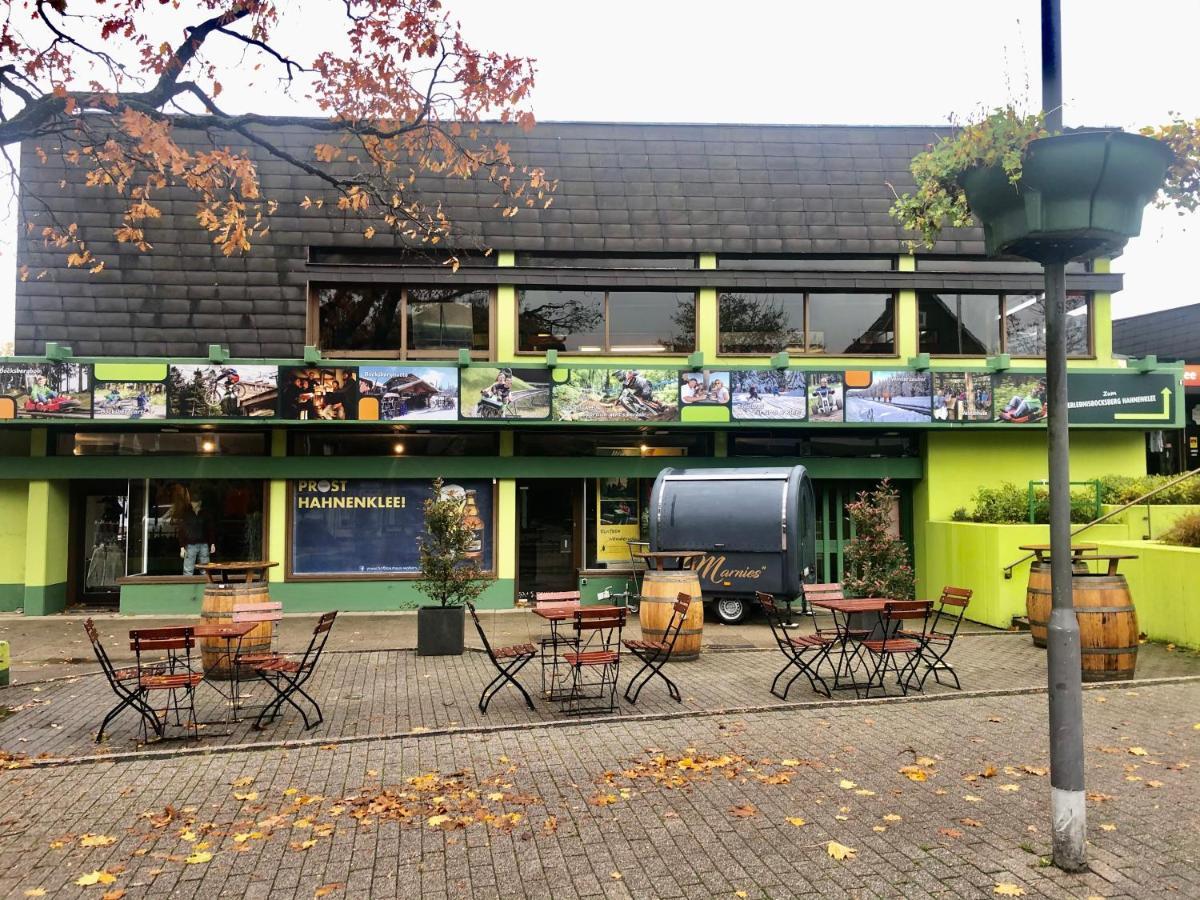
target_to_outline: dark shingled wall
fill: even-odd
[[[426,178],[425,189],[443,194],[450,217],[471,240],[503,250],[628,253],[896,254],[905,236],[886,213],[892,198],[889,182],[900,192],[911,186],[908,161],[937,135],[932,127],[793,126],[546,123],[531,132],[506,134],[516,160],[543,168],[561,184],[548,210],[525,209],[513,219],[502,219],[486,182]],[[163,216],[147,233],[156,250],[148,254],[106,238],[120,222],[120,206],[101,191],[83,187],[80,170],[40,161],[29,144],[22,148],[22,177],[61,219],[92,228],[88,247],[108,265],[99,276],[66,268],[61,252],[44,249],[39,238],[21,239],[18,263],[46,276],[17,283],[17,353],[38,353],[47,341],[68,342],[79,355],[202,355],[210,343],[223,344],[239,357],[298,357],[304,345],[308,246],[389,247],[394,239],[382,233],[367,245],[359,220],[343,220],[335,211],[297,208],[302,196],[319,194],[320,183],[277,161],[259,157],[264,192],[281,203],[269,236],[246,257],[225,258],[194,222],[194,204],[180,190],[159,195]],[[936,252],[982,254],[980,230],[949,230]],[[271,138],[306,159],[317,141],[303,128],[272,129]],[[35,212],[39,204],[25,196],[26,207]]]

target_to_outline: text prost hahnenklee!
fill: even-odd
[[[323,480],[303,480],[295,482],[297,493],[296,504],[298,509],[405,509],[407,497],[390,495],[346,496],[347,480]]]

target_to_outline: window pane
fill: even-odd
[[[720,353],[773,353],[783,350],[804,353],[804,297],[803,293],[723,292],[718,297],[719,309]]]
[[[462,431],[422,433],[411,431],[389,434],[350,432],[322,433],[292,432],[290,455],[297,456],[485,456],[496,456],[499,451],[499,437],[497,432],[471,429]]]
[[[544,351],[550,348],[565,351],[600,352],[604,349],[603,308],[603,291],[586,291],[520,290],[519,295],[519,349],[525,351]]]
[[[489,331],[489,290],[473,288],[453,289],[431,288],[408,288],[408,332],[407,345],[409,350],[449,350],[466,349],[485,352],[490,348]]]
[[[919,351],[933,354],[980,355],[993,355],[1000,352],[999,295],[922,293],[918,296],[920,330]]]
[[[769,271],[889,271],[895,269],[894,257],[858,257],[780,256],[722,254],[718,256],[717,269]]]
[[[1020,295],[1005,295],[1005,324],[1006,352],[1015,357],[1044,356],[1046,351],[1045,318],[1045,303],[1041,293]],[[1073,293],[1067,296],[1067,354],[1073,356],[1085,356],[1090,354],[1090,306],[1088,294]]]
[[[890,294],[853,294],[809,293],[809,353],[844,354],[894,354],[895,348],[893,301]]]
[[[336,351],[371,350],[393,350],[400,353],[400,321],[399,314],[401,293],[399,288],[389,287],[344,285],[319,287],[317,293],[319,308],[320,349]]]
[[[262,481],[211,479],[131,481],[130,512],[130,543],[128,572],[153,576],[199,574],[185,571],[206,556],[213,560],[264,559],[263,532],[264,491]],[[215,554],[209,555],[215,545]]]
[[[608,304],[610,351],[616,353],[691,352],[695,346],[695,296],[689,292],[614,291],[609,293]]]
[[[229,432],[203,431],[149,432],[86,432],[60,433],[57,438],[57,455],[94,456],[168,455],[197,456],[267,455],[267,436],[261,432]]]

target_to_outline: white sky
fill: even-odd
[[[538,86],[532,103],[538,119],[698,122],[900,124],[944,124],[952,113],[961,118],[984,106],[1039,99],[1039,0],[925,0],[904,4],[886,0],[742,0],[735,4],[705,0],[607,0],[603,4],[551,0],[446,0],[476,45],[538,58]],[[1200,0],[1063,0],[1065,123],[1134,127],[1166,121],[1170,110],[1200,117],[1200,82],[1195,69],[1195,37],[1200,31]],[[1200,244],[1200,213],[1182,217],[1173,212],[1147,210],[1142,236],[1133,240],[1113,268],[1126,274],[1126,287],[1113,301],[1117,317],[1200,302],[1200,289],[1189,279]],[[342,7],[338,0],[290,0],[293,12],[284,18],[298,58],[311,58],[323,35],[319,15]],[[13,324],[13,218],[0,219],[0,344],[11,339]],[[236,78],[226,77],[222,101],[230,108],[283,108],[267,87],[235,89]],[[154,13],[167,26],[171,13]]]

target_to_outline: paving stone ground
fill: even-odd
[[[398,897],[993,897],[996,884],[1011,884],[1036,897],[1198,897],[1200,887],[1200,683],[1193,681],[1087,692],[1085,700],[1091,872],[1071,876],[1041,863],[1049,851],[1046,698],[1040,694],[778,709],[761,713],[526,727],[509,731],[414,735],[386,740],[164,759],[145,758],[0,772],[0,896],[100,897],[105,890],[124,889],[126,898],[295,897]],[[458,774],[462,788],[433,787],[449,811],[472,789],[494,815],[516,813],[520,821],[441,831],[423,813],[410,822],[353,819],[348,798],[377,794],[383,785],[418,792],[423,773]],[[668,756],[663,768],[686,779],[676,787],[633,775],[659,752]],[[76,887],[75,880],[96,870],[116,874],[111,886]],[[854,857],[837,862],[826,850],[829,840],[855,849]],[[912,782],[899,769],[918,763],[928,776]],[[716,759],[707,773],[678,765]]]
[[[460,657],[421,657],[410,651],[327,653],[307,688],[322,705],[326,721],[313,731],[305,731],[299,716],[285,707],[285,714],[262,731],[253,730],[250,719],[237,725],[209,725],[201,733],[200,747],[312,738],[320,740],[392,734],[418,729],[466,728],[543,722],[565,718],[561,705],[538,698],[541,678],[537,660],[522,670],[521,680],[535,697],[536,709],[530,712],[515,689],[507,686],[492,702],[485,716],[476,708],[480,692],[496,672],[482,652],[468,652]],[[15,686],[0,692],[0,707],[18,710],[0,721],[0,750],[32,756],[67,757],[137,750],[141,737],[139,718],[127,711],[112,724],[104,744],[94,744],[95,729],[116,700],[103,676],[92,674],[49,683]],[[660,681],[644,688],[636,706],[622,702],[616,717],[649,713],[696,712],[782,704],[768,689],[783,660],[777,650],[704,652],[698,661],[671,663],[668,671],[681,688],[682,704],[671,701]],[[1045,687],[1045,652],[1034,648],[1027,634],[960,635],[950,658],[967,690],[1015,690]],[[1200,675],[1200,654],[1168,651],[1160,645],[1146,644],[1139,649],[1138,678]],[[225,717],[224,699],[205,683],[197,692],[198,719],[215,722]],[[789,692],[788,703],[824,701],[802,677]],[[267,687],[251,685],[246,691],[251,705],[270,696]],[[621,686],[637,671],[636,660],[629,656],[622,661]],[[928,679],[924,693],[934,695],[954,692]],[[853,698],[853,692],[837,692],[840,698]],[[95,673],[96,665],[82,669]]]

